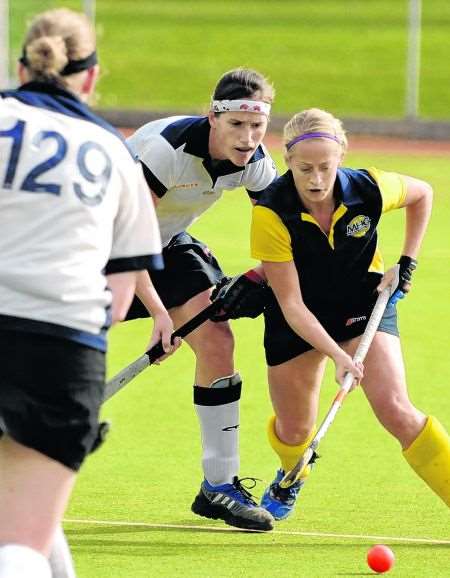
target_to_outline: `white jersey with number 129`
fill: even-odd
[[[104,334],[109,322],[110,292],[106,289],[105,274],[161,266],[161,244],[155,214],[142,172],[119,135],[67,91],[32,82],[18,90],[0,93],[0,323],[29,330],[60,335],[95,347],[104,348]]]

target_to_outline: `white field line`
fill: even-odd
[[[413,537],[389,536],[377,536],[369,535],[310,532],[274,530],[269,532],[263,532],[256,530],[249,530],[232,527],[220,527],[196,525],[172,524],[118,521],[93,520],[65,518],[63,522],[74,524],[103,525],[125,527],[124,526],[158,529],[198,530],[200,531],[260,533],[271,535],[275,535],[297,536],[327,538],[354,539],[368,540],[381,543],[386,541],[431,544],[446,544],[450,545],[450,540],[444,539],[419,538]]]

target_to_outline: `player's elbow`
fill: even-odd
[[[133,299],[136,287],[136,272],[132,271],[108,275],[108,286],[112,293],[111,316],[111,320],[112,324],[122,321],[126,318],[127,313]]]
[[[406,177],[407,191],[405,200],[402,206],[409,207],[425,207],[423,206],[431,207],[433,196],[433,190],[431,185],[426,181],[425,181],[411,177]]]
[[[113,325],[124,320],[125,320],[129,307],[131,304],[131,300],[126,303],[114,304],[112,308],[111,323]]]
[[[425,181],[420,181],[421,198],[426,201],[431,203],[433,198],[433,189],[430,183],[429,183]]]

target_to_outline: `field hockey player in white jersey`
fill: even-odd
[[[274,90],[268,81],[255,70],[237,69],[224,74],[216,86],[208,116],[164,118],[144,125],[127,142],[142,164],[145,176],[155,202],[164,248],[165,271],[152,276],[153,282],[176,327],[180,326],[210,304],[211,290],[224,276],[218,263],[205,244],[192,237],[186,230],[197,218],[222,196],[223,191],[245,187],[251,200],[256,202],[260,192],[266,188],[276,176],[274,164],[262,143],[267,127]],[[258,506],[239,480],[239,402],[241,391],[241,379],[233,364],[233,336],[228,323],[208,321],[185,339],[197,357],[194,384],[194,403],[201,427],[204,480],[192,506],[193,513],[210,518],[221,519],[231,525],[250,529],[271,530],[273,520],[270,514]],[[126,319],[148,316],[148,276],[141,274],[138,283],[137,296]]]
[[[111,324],[124,318],[134,294],[138,270],[162,267],[160,237],[156,217],[142,170],[117,132],[92,113],[86,103],[95,86],[98,73],[94,30],[85,15],[63,9],[43,13],[35,17],[25,38],[19,66],[20,88],[0,93],[0,335],[2,366],[0,381],[0,529],[0,578],[74,578],[75,572],[60,523],[80,466],[99,441],[100,426],[98,416],[104,393],[106,331]],[[171,322],[167,318],[158,328],[170,336]],[[156,297],[149,301],[149,307],[164,308]]]

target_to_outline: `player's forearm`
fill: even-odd
[[[342,351],[338,344],[330,337],[318,320],[305,305],[296,303],[288,303],[284,305],[280,304],[286,320],[295,333],[296,333],[303,339],[309,343],[317,350],[323,353],[333,359],[340,356]]]

